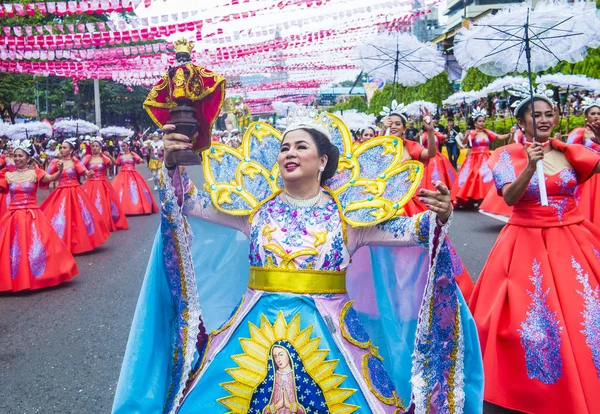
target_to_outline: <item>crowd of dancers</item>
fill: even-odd
[[[534,96],[535,112],[531,111],[531,99],[524,95],[512,104],[517,124],[508,134],[498,134],[485,128],[486,112],[478,108],[472,112],[473,127],[463,134],[449,120],[447,129],[437,128],[437,122],[423,122],[423,132],[407,134],[410,126],[402,104],[394,103],[384,112],[380,135],[375,127],[366,127],[355,136],[357,146],[381,135],[396,137],[404,143],[403,161],[418,160],[425,166],[419,192],[406,204],[404,215],[420,220],[428,210],[437,211],[431,194],[440,194],[440,182],[450,190],[448,196],[454,207],[479,209],[504,218],[508,223],[500,233],[475,286],[448,238],[438,242],[447,246],[453,275],[472,314],[477,329],[485,375],[485,400],[504,407],[530,413],[573,412],[600,412],[599,382],[600,374],[600,214],[595,206],[600,168],[600,99],[586,98],[581,105],[587,124],[570,132],[566,143],[552,133],[558,118],[553,101],[539,91]],[[105,141],[99,137],[89,138],[91,153],[77,157],[79,142],[73,138],[63,139],[57,152],[49,154],[46,171],[33,162],[34,146],[30,140],[10,141],[0,161],[0,292],[40,289],[71,280],[79,272],[73,255],[91,251],[106,242],[111,232],[129,229],[127,216],[158,212],[151,189],[135,167],[145,160],[132,150],[130,139],[121,139],[118,157],[105,150]],[[167,142],[173,134],[166,134],[165,145],[158,135],[149,138],[147,159],[156,189]],[[225,220],[200,201],[187,200],[186,208],[199,218],[220,223]],[[439,148],[450,141],[470,147],[462,165],[457,166],[458,154],[448,148],[448,159]],[[536,162],[543,161],[549,206],[541,206]],[[53,181],[58,183],[40,206],[37,202],[37,189],[46,189]],[[195,192],[186,176],[182,176],[188,197]],[[106,174],[115,164],[120,170],[111,182]],[[507,142],[491,153],[490,144],[497,140]],[[118,412],[120,398],[129,398],[118,393],[115,407]],[[423,120],[434,116],[423,110]],[[213,351],[211,358],[219,358],[219,351]],[[246,220],[240,226],[248,233]],[[334,204],[323,204],[332,212]],[[277,211],[286,213],[283,203]],[[446,198],[438,198],[440,208]],[[268,206],[283,202],[272,200]]]
[[[8,141],[0,158],[0,269],[0,292],[30,290],[53,286],[71,280],[79,272],[73,255],[92,251],[106,242],[112,232],[129,228],[126,216],[156,213],[158,209],[147,182],[136,169],[136,165],[144,162],[138,155],[130,151],[130,139],[120,140],[120,152],[116,159],[105,149],[106,143],[101,137],[88,137],[90,153],[80,158],[78,138],[65,138],[55,150],[56,141],[51,140],[42,159],[48,160],[45,172],[39,165],[39,155],[29,139]],[[151,157],[152,167],[155,171],[161,168],[162,152],[156,138]],[[37,200],[38,189],[48,189],[49,184],[58,183],[39,206]],[[119,171],[111,182],[106,174],[115,166],[119,167]]]

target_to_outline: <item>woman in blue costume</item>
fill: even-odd
[[[182,166],[162,173],[161,186],[162,220],[134,318],[113,408],[114,413],[404,413],[482,413],[483,376],[480,351],[473,320],[455,283],[451,256],[445,241],[452,209],[448,189],[439,182],[436,191],[421,190],[420,197],[430,210],[413,217],[402,217],[403,207],[417,189],[424,170],[419,161],[402,161],[403,143],[395,137],[377,137],[353,148],[349,130],[337,117],[301,109],[289,117],[287,130],[282,134],[265,123],[252,123],[237,150],[215,142],[204,155],[204,187],[196,189]],[[186,148],[187,139],[165,126],[165,152]],[[351,265],[350,257],[363,246],[370,255],[356,254]]]

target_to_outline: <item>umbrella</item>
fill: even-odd
[[[375,115],[358,112],[356,109],[350,109],[352,110],[339,111],[334,113],[334,115],[342,119],[346,125],[349,129],[354,131],[363,129],[367,127],[375,128],[376,119]]]
[[[66,134],[71,133],[76,135],[79,134],[91,134],[96,132],[100,129],[94,124],[80,119],[73,120],[64,120],[58,121],[54,123],[54,127],[57,132],[61,134]]]
[[[34,121],[36,122],[22,123],[7,126],[3,132],[6,136],[13,140],[20,140],[27,139],[31,136],[38,135],[45,135],[52,136],[52,127],[46,123],[42,122]]]
[[[549,84],[566,89],[595,91],[596,90],[600,90],[600,80],[589,78],[584,75],[568,75],[560,73],[555,74],[541,75],[536,78],[536,83],[541,84]]]
[[[433,114],[437,112],[437,105],[431,102],[420,100],[411,103],[406,106],[404,113],[410,116],[420,116],[422,112],[423,107],[429,110],[429,112]]]
[[[446,98],[443,102],[443,104],[448,105],[458,105],[462,103],[470,104],[477,101],[486,95],[480,91],[459,91]]]
[[[519,85],[528,80],[524,77],[518,76],[507,76],[500,78],[496,79],[480,91],[486,95],[494,93],[502,92],[506,92],[506,89],[511,87],[515,85]]]
[[[118,126],[110,126],[100,129],[99,133],[103,136],[112,137],[124,137],[128,138],[134,135],[134,131],[130,129],[124,127]]]
[[[600,20],[597,15],[595,3],[581,2],[568,4],[549,1],[541,1],[536,4],[535,9],[530,3],[521,3],[504,9],[494,15],[487,16],[469,28],[464,28],[458,33],[454,50],[456,59],[463,68],[474,67],[491,76],[498,76],[515,71],[528,73],[530,99],[534,96],[532,73],[545,70],[562,60],[574,63],[583,59],[590,48],[600,46]],[[542,161],[537,163],[541,202],[544,207],[548,205]],[[532,111],[535,102],[531,99]],[[534,130],[536,130],[536,123],[534,118]]]
[[[362,69],[372,77],[380,78],[393,83],[392,100],[395,92],[395,83],[398,82],[405,86],[413,86],[424,82],[442,72],[445,66],[445,59],[433,44],[420,42],[415,36],[405,33],[385,33],[377,36],[357,49],[362,65]]]

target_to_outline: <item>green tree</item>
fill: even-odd
[[[461,86],[461,90],[466,91],[480,90],[491,83],[491,82],[497,78],[485,74],[476,68],[469,68],[467,71],[465,76],[462,81]]]
[[[15,118],[22,104],[31,104],[35,103],[35,82],[33,76],[9,73],[0,73],[0,113],[2,119],[10,120],[11,124],[15,122]],[[13,111],[12,103],[17,103]]]
[[[360,112],[366,112],[368,109],[368,105],[361,96],[351,96],[347,101],[339,103],[329,108],[328,111],[331,112],[341,111],[354,109]]]

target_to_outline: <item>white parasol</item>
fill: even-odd
[[[559,73],[555,74],[540,75],[536,78],[536,83],[541,84],[547,84],[563,88],[563,89],[582,90],[587,90],[591,91],[600,90],[600,80],[590,78],[584,75],[569,75]]]
[[[55,130],[60,134],[76,134],[74,135],[83,134],[89,134],[96,133],[99,129],[95,124],[79,119],[73,120],[63,120],[55,122],[54,125]]]
[[[459,91],[446,98],[443,102],[443,104],[448,105],[458,105],[462,103],[470,104],[477,101],[485,96],[481,91]]]
[[[531,106],[534,107],[532,73],[545,70],[562,60],[574,63],[583,59],[590,48],[600,46],[600,20],[597,14],[595,3],[584,2],[568,3],[560,3],[552,1],[539,1],[534,8],[530,3],[520,3],[504,9],[494,15],[487,16],[469,28],[464,28],[458,33],[454,50],[456,59],[463,68],[476,67],[488,75],[497,76],[516,71],[528,73]],[[542,161],[537,163],[541,205],[548,205]],[[537,131],[535,116],[533,117],[534,131]]]
[[[334,115],[342,119],[346,125],[350,130],[361,130],[368,127],[375,128],[376,119],[375,115],[359,112],[354,109],[342,111],[334,112]]]
[[[496,79],[480,91],[485,95],[501,92],[506,92],[507,89],[515,85],[519,85],[528,80],[521,76],[506,76],[501,78]]]
[[[134,135],[134,131],[128,128],[123,127],[119,126],[110,126],[100,129],[99,133],[103,136],[110,137],[124,137],[128,138]]]
[[[428,101],[419,100],[411,103],[406,106],[404,113],[410,116],[420,116],[423,108],[428,109],[430,113],[435,114],[438,108],[436,104]]]
[[[2,133],[12,140],[20,140],[29,139],[29,137],[39,135],[43,135],[52,136],[53,131],[51,126],[48,123],[36,121],[35,122],[23,123],[16,124],[7,126]]]

